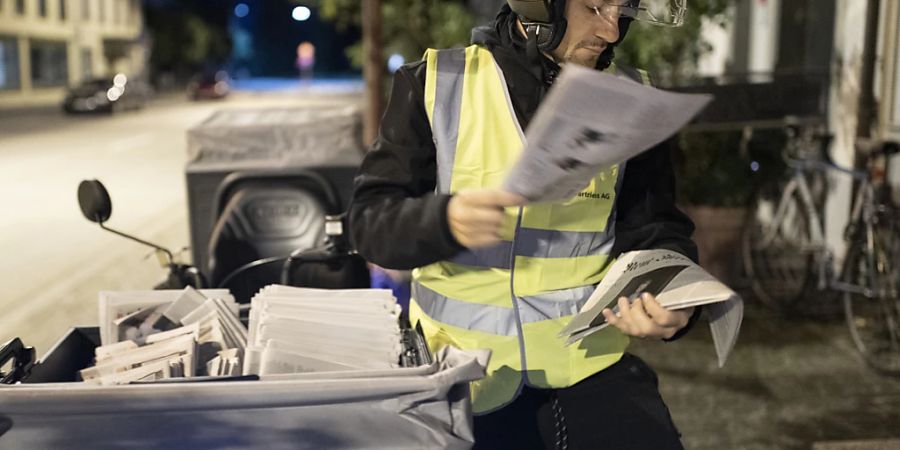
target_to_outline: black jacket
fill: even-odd
[[[436,194],[436,152],[424,105],[425,63],[421,61],[403,66],[395,74],[391,96],[382,121],[379,134],[363,161],[354,183],[354,196],[349,213],[350,234],[355,247],[365,259],[385,268],[412,269],[450,258],[463,249],[452,236],[447,221],[447,205],[451,195]],[[675,205],[675,185],[671,159],[673,140],[669,140],[627,161],[623,182],[616,198],[615,239],[612,251],[613,257],[630,250],[653,249],[670,249],[698,261],[697,248],[690,238],[695,226]],[[488,47],[504,74],[515,113],[524,130],[560,69],[557,65],[529,47],[518,32],[513,14],[501,12],[492,26],[474,29],[472,42]],[[678,339],[691,328],[700,315],[700,308],[696,308],[690,323],[669,340]]]

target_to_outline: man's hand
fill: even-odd
[[[503,207],[523,206],[527,200],[521,196],[497,189],[476,189],[461,191],[455,194],[448,203],[447,214],[450,230],[454,238],[463,246],[469,248],[487,247],[500,242],[501,238],[500,234],[506,217]]]
[[[695,308],[690,308],[673,311],[667,310],[660,305],[653,295],[645,292],[640,298],[629,304],[628,299],[624,297],[619,298],[618,303],[619,313],[618,317],[609,307],[601,312],[608,322],[622,331],[626,335],[642,338],[652,337],[662,339],[672,338],[677,331],[686,326]]]

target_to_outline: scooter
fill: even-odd
[[[196,288],[237,288],[242,291],[241,278],[264,266],[281,263],[280,275],[260,280],[257,273],[254,281],[261,285],[277,283],[294,286],[334,288],[355,288],[368,287],[369,276],[365,261],[352,249],[343,231],[345,218],[343,214],[325,216],[325,243],[321,246],[309,249],[295,249],[287,254],[257,259],[239,266],[214,282],[210,282],[197,267],[177,261],[170,249],[111,228],[104,224],[110,219],[112,209],[110,196],[102,183],[95,179],[82,181],[78,188],[78,200],[83,215],[89,220],[98,224],[102,229],[128,239],[153,248],[162,265],[169,269],[166,279],[155,286],[155,289],[181,289],[188,286]],[[241,303],[248,303],[255,291],[235,298]],[[334,273],[340,274],[335,278]]]

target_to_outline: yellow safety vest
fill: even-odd
[[[495,247],[465,251],[455,257],[414,270],[410,314],[412,322],[420,324],[432,351],[449,344],[463,349],[491,348],[492,352],[486,378],[471,385],[474,413],[488,413],[514,400],[524,382],[539,388],[565,388],[619,361],[629,342],[627,337],[611,326],[569,347],[557,335],[588,298],[605,273],[614,239],[615,199],[625,166],[614,166],[596,175],[584,191],[567,202],[508,208],[510,228],[504,231],[504,241]],[[426,51],[425,105],[437,150],[438,192],[451,193],[464,189],[500,187],[523,148],[524,135],[514,113],[503,74],[488,49],[475,45],[466,48]]]

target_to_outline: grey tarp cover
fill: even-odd
[[[0,448],[20,449],[101,448],[146,448],[287,449],[372,448],[395,449],[470,448],[473,441],[468,382],[483,377],[490,352],[468,352],[446,347],[436,355],[437,363],[429,367],[388,371],[351,372],[324,374],[279,375],[257,381],[98,386],[76,383],[24,384],[0,388],[0,432],[12,426],[0,439]]]
[[[317,105],[304,107],[245,110],[220,110],[201,123],[189,129],[187,133],[187,148],[189,165],[201,164],[206,166],[243,164],[248,165],[262,164],[266,167],[304,167],[324,165],[356,165],[362,160],[361,123],[359,108],[352,105]]]

